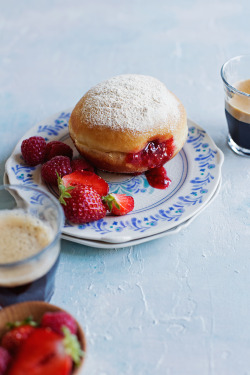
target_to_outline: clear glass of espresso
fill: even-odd
[[[54,291],[55,275],[59,260],[60,250],[60,237],[62,228],[64,221],[64,215],[60,204],[56,198],[49,193],[36,188],[22,185],[4,185],[0,187],[0,307],[4,307],[15,303],[32,300],[50,301]]]
[[[242,55],[230,59],[221,67],[221,76],[223,81],[225,94],[225,112],[228,125],[228,143],[231,149],[236,153],[243,156],[250,156],[250,55]]]

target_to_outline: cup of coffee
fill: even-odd
[[[15,303],[32,300],[49,301],[53,295],[55,278],[55,273],[58,265],[60,252],[60,237],[64,219],[63,211],[58,200],[49,193],[36,188],[23,185],[4,185],[0,187],[0,307],[4,307]]]
[[[250,156],[250,54],[248,55],[243,55],[232,58],[223,65],[221,69],[221,76],[223,81],[225,94],[225,112],[228,125],[228,143],[231,149],[236,153],[243,156]]]

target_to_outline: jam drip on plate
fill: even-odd
[[[171,183],[171,180],[167,175],[166,169],[162,166],[160,167],[152,168],[145,172],[145,175],[149,184],[150,185],[154,188],[160,189],[164,189],[168,187]]]
[[[164,189],[168,187],[171,182],[163,165],[169,160],[170,160],[174,152],[174,148],[173,137],[163,142],[159,142],[159,140],[150,141],[143,150],[137,153],[131,153],[127,155],[127,162],[135,165],[148,167],[149,170],[145,173],[148,182],[152,187],[160,189]]]

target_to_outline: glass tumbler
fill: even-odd
[[[250,54],[248,55],[243,55],[231,58],[221,67],[221,77],[223,82],[225,95],[225,111],[228,127],[228,143],[231,149],[236,153],[243,156],[250,156]]]
[[[19,302],[33,300],[50,301],[54,291],[55,275],[59,260],[60,248],[60,236],[64,221],[64,215],[60,204],[56,198],[49,193],[36,188],[23,185],[4,185],[0,187],[0,307],[2,307]]]

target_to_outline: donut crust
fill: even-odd
[[[107,81],[109,86],[97,86],[89,90],[78,102],[72,112],[69,121],[69,133],[79,153],[97,168],[110,172],[123,173],[138,173],[146,171],[147,167],[128,163],[126,160],[129,153],[136,153],[144,149],[150,141],[155,141],[164,142],[173,136],[174,148],[172,158],[182,149],[187,137],[187,120],[185,108],[176,96],[172,93],[159,81],[151,77],[135,75],[125,75],[114,77],[113,79],[117,78],[115,82],[115,89],[119,80],[126,83],[131,81],[135,86],[137,82],[142,83],[150,79],[155,87],[154,95],[159,86],[160,94],[166,102],[165,93],[173,101],[176,106],[174,114],[170,112],[168,106],[163,106],[151,100],[150,86],[147,85],[148,92],[145,95],[148,95],[147,99],[152,106],[146,107],[145,104],[144,93],[140,93],[142,97],[142,103],[140,103],[140,97],[135,99],[130,97],[130,91],[126,88],[126,96],[124,100],[124,92],[119,90],[115,91],[111,83]],[[127,125],[120,126],[119,120],[124,121],[124,112],[134,123],[134,127]],[[146,124],[143,129],[140,125],[140,116],[143,111],[149,113],[145,119]],[[99,109],[100,95],[102,95],[103,100]],[[112,89],[110,96],[107,87]],[[131,87],[131,96],[135,94]],[[105,114],[111,112],[110,118]],[[139,118],[137,125],[135,116]],[[126,103],[127,97],[130,102]],[[136,99],[135,106],[132,105]],[[102,116],[103,112],[107,117]],[[113,122],[118,123],[113,126]]]

